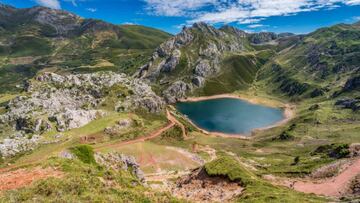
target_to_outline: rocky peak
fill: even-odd
[[[4,16],[8,17],[9,16],[13,14],[11,13],[14,13],[16,9],[14,7],[4,4],[0,3],[0,16]]]
[[[82,18],[72,13],[66,11],[47,8],[45,7],[34,7],[27,10],[27,15],[32,16],[34,21],[43,25],[48,25],[54,28],[56,31],[58,35],[65,35],[74,30],[80,27],[80,23],[82,19]]]
[[[278,34],[278,37],[282,38],[283,37],[290,37],[295,36],[295,34],[287,32],[283,33]]]
[[[270,32],[259,32],[261,33],[256,33],[250,34],[250,35],[249,39],[251,43],[256,44],[268,43],[269,42],[275,40],[280,37],[276,33]]]
[[[197,22],[196,24],[195,22],[191,28],[194,30],[198,30],[204,34],[208,34],[213,36],[217,36],[218,37],[223,35],[224,33],[212,26],[203,22]]]
[[[80,30],[81,34],[88,33],[94,33],[100,31],[111,31],[118,32],[119,30],[119,28],[115,25],[99,20],[93,19],[87,19],[82,22]]]
[[[15,8],[9,5],[4,4],[0,2],[0,9],[4,9],[15,10]]]
[[[247,33],[244,31],[229,25],[226,25],[222,27],[221,26],[220,30],[228,33],[231,34],[235,35],[235,36],[243,38],[247,36]]]

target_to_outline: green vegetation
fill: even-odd
[[[70,151],[81,161],[88,164],[96,164],[96,162],[94,156],[94,152],[92,147],[88,145],[81,145],[77,146],[70,148]]]
[[[251,181],[251,179],[249,179],[251,176],[248,171],[244,170],[235,159],[228,156],[224,156],[206,164],[204,166],[206,171],[208,175],[213,176],[223,176],[228,178],[232,181],[240,181],[244,186],[248,185]]]
[[[145,63],[151,55],[154,49],[172,35],[156,29],[137,25],[123,25],[119,26],[92,19],[86,19],[78,21],[75,16],[67,15],[60,22],[52,23],[55,25],[42,24],[37,22],[34,17],[33,11],[27,13],[25,10],[0,8],[9,15],[1,15],[0,23],[4,29],[0,30],[0,40],[7,43],[0,45],[0,76],[2,79],[0,83],[0,93],[9,92],[19,92],[22,90],[14,87],[17,85],[22,85],[24,81],[31,78],[43,69],[50,68],[54,71],[65,73],[67,72],[76,73],[85,73],[108,70],[107,71],[123,72],[129,74],[133,74],[141,65]],[[74,26],[76,29],[67,34],[63,34],[60,42],[56,36],[60,34],[55,27],[78,23],[83,23],[87,26]],[[47,18],[54,18],[52,15]]]
[[[163,133],[161,136],[162,139],[167,139],[180,141],[184,139],[182,132],[182,129],[178,126],[177,125]]]
[[[64,177],[58,178],[51,178],[44,180],[37,181],[29,187],[21,189],[5,192],[0,198],[0,202],[32,202],[36,199],[36,202],[175,202],[182,202],[165,193],[159,193],[153,192],[139,184],[128,171],[115,171],[92,165],[86,164],[78,160],[69,160],[54,158],[47,161],[43,166],[56,168],[64,172]]]
[[[312,151],[312,155],[316,155],[323,154],[330,157],[339,159],[348,157],[350,153],[348,144],[332,144],[330,145],[325,145],[319,146],[313,153]]]

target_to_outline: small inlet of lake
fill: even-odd
[[[219,98],[193,102],[180,102],[176,104],[176,109],[189,118],[195,125],[209,132],[215,132],[227,134],[249,134],[253,129],[268,127],[284,119],[284,113],[282,109],[269,107],[261,105],[249,103],[249,102],[239,99],[231,98]]]

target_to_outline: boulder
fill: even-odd
[[[192,90],[192,86],[182,81],[178,81],[176,82],[175,82],[168,88],[163,92],[163,96],[164,96],[166,102],[172,104],[170,103],[175,103],[180,99],[185,98],[187,93],[188,92]]]

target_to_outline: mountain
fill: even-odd
[[[162,31],[138,25],[115,25],[99,20],[82,18],[74,14],[64,11],[51,9],[43,7],[36,7],[25,9],[17,9],[10,6],[0,5],[0,64],[3,68],[0,71],[0,76],[7,79],[0,82],[0,92],[12,90],[16,90],[15,86],[21,84],[24,79],[30,78],[36,74],[41,69],[48,68],[62,72],[92,72],[100,70],[110,70],[129,73],[133,73],[159,44],[168,39],[171,35]]]
[[[323,95],[335,96],[345,91],[359,90],[358,82],[354,82],[351,86],[345,89],[344,85],[349,83],[359,77],[360,71],[360,47],[358,43],[360,39],[360,28],[355,24],[351,25],[341,24],[327,28],[323,28],[318,30],[303,37],[302,40],[282,51],[269,62],[260,77],[268,78],[264,84],[269,83],[275,83],[274,88],[289,96],[304,97],[315,97]]]
[[[178,99],[188,94],[209,95],[232,92],[241,89],[248,88],[255,78],[256,73],[278,50],[291,45],[298,40],[287,40],[295,35],[289,34],[261,33],[248,33],[230,26],[225,26],[219,29],[204,23],[196,23],[191,27],[185,28],[177,35],[160,45],[154,53],[150,61],[139,70],[138,76],[152,81],[158,88],[169,102],[173,103]]]

